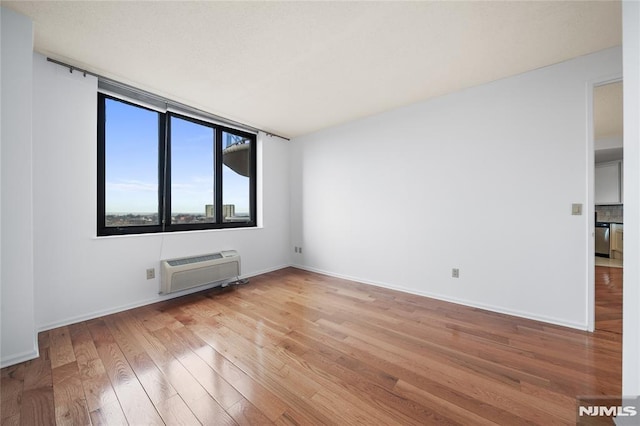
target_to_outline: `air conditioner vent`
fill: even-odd
[[[222,254],[218,253],[214,253],[216,254],[212,254],[179,259],[167,260],[167,263],[171,266],[176,266],[202,262],[219,259],[223,258]]]
[[[234,250],[220,252],[183,258],[165,260],[161,262],[162,279],[160,293],[167,294],[200,286],[219,282],[221,283],[240,276],[240,255]]]

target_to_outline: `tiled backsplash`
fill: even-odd
[[[600,206],[595,206],[595,210],[597,213],[597,220],[603,222],[616,222],[623,223],[623,205],[602,205]]]

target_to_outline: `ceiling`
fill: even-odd
[[[576,1],[532,2],[398,2],[184,2],[2,1],[2,5],[32,18],[35,29],[35,50],[51,57],[183,103],[284,136],[293,137],[369,115],[552,64],[621,44],[621,5],[619,1],[589,2]]]
[[[609,138],[618,138],[622,139],[623,131],[623,83],[620,81],[614,83],[598,86],[594,90],[594,108],[593,112],[594,120],[594,136],[595,140]]]
[[[593,95],[594,136],[595,146],[595,153],[594,160],[598,163],[619,160],[623,159],[623,82],[619,81],[595,87]]]

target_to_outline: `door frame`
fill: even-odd
[[[595,183],[594,179],[595,169],[594,165],[595,157],[595,134],[594,127],[593,106],[594,98],[593,94],[596,87],[618,82],[623,81],[623,77],[622,72],[602,77],[587,82],[587,154],[586,158],[587,164],[587,202],[585,210],[587,215],[587,236],[588,234],[586,255],[587,259],[587,331],[591,332],[595,331],[595,221],[594,217],[595,209]]]

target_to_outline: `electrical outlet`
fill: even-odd
[[[302,254],[302,247],[299,247],[298,249],[298,253],[301,254]]]
[[[149,281],[149,279],[154,279],[155,277],[155,268],[150,268],[146,270],[146,277]]]
[[[452,268],[452,277],[455,278],[459,278],[459,269],[457,268]]]

